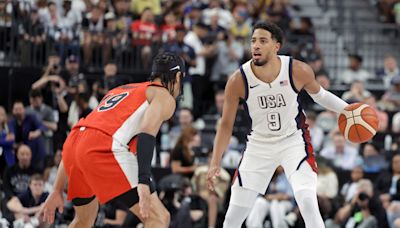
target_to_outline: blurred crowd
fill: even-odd
[[[375,108],[380,122],[378,134],[369,142],[361,145],[351,144],[337,131],[337,115],[314,104],[306,93],[301,92],[301,100],[305,109],[319,168],[317,189],[321,212],[328,227],[400,227],[400,73],[397,59],[389,53],[382,59],[383,67],[371,73],[363,68],[363,57],[356,53],[349,55],[349,68],[337,75],[330,75],[324,65],[324,59],[318,44],[311,18],[295,16],[301,10],[294,1],[282,0],[241,1],[213,0],[192,1],[184,0],[34,0],[20,1],[0,0],[0,59],[6,57],[11,44],[19,47],[21,65],[35,58],[44,50],[49,50],[42,74],[26,93],[29,103],[24,103],[25,98],[14,101],[9,110],[0,106],[0,161],[1,187],[0,192],[1,208],[0,225],[8,223],[18,227],[45,227],[38,218],[38,212],[52,187],[61,158],[62,145],[71,127],[81,118],[89,114],[110,89],[132,81],[131,77],[121,73],[120,56],[127,52],[136,53],[135,62],[148,72],[153,55],[160,51],[177,52],[185,61],[188,69],[184,84],[184,95],[173,118],[161,127],[153,169],[160,197],[172,215],[171,227],[220,227],[227,207],[230,191],[229,187],[246,142],[247,123],[242,106],[238,110],[232,138],[222,160],[222,169],[215,192],[210,192],[206,185],[207,166],[224,101],[224,86],[230,74],[251,57],[249,48],[253,22],[261,19],[277,23],[285,32],[284,44],[280,52],[306,62],[312,67],[317,79],[325,89],[331,90],[348,102],[364,102]],[[302,227],[302,219],[283,171],[278,169],[265,195],[259,197],[246,223],[246,227]],[[95,227],[134,227],[141,222],[122,205],[106,204],[99,211]],[[57,214],[56,224],[61,227],[72,220],[72,204],[66,201],[63,215]],[[101,61],[102,71],[95,74],[90,70],[97,60]],[[12,42],[11,37],[3,34],[18,33],[18,42]]]
[[[380,0],[376,2],[380,13],[380,19],[382,22],[389,23],[395,23],[398,25],[400,25],[400,1],[398,0]]]

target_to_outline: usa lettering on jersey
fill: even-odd
[[[259,105],[261,109],[273,108],[277,108],[281,107],[286,106],[286,103],[283,94],[275,94],[277,95],[273,95],[259,96],[257,97]]]

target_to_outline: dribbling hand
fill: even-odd
[[[144,218],[142,219],[146,219],[149,217],[151,205],[151,197],[150,190],[149,186],[143,184],[139,184],[137,188],[138,188],[139,201],[140,213],[140,215]]]
[[[43,204],[41,209],[39,213],[39,215],[41,215],[43,222],[48,222],[46,223],[52,224],[54,221],[55,213],[57,208],[59,213],[63,213],[64,203],[63,192],[53,191],[48,197],[44,204]]]
[[[209,168],[208,174],[207,177],[207,181],[209,190],[214,191],[214,182],[216,178],[220,175],[220,167],[216,165],[211,165]]]

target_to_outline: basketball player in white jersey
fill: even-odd
[[[244,104],[244,108],[248,112],[251,129],[248,135],[248,141],[232,185],[230,202],[224,223],[224,228],[231,228],[240,227],[250,212],[258,194],[264,194],[277,167],[282,166],[291,185],[299,208],[307,228],[323,228],[324,224],[319,211],[316,193],[317,175],[317,167],[311,143],[309,132],[305,123],[305,116],[298,98],[298,92],[304,89],[320,105],[339,114],[348,104],[331,93],[323,89],[315,79],[313,71],[307,64],[289,57],[277,55],[282,43],[282,30],[274,24],[265,22],[258,22],[254,27],[251,42],[252,59],[241,66],[228,80],[225,91],[225,100],[221,122],[221,126],[217,132],[208,177],[209,189],[214,190],[213,179],[219,174],[221,157],[227,146],[230,139],[238,105],[241,100]]]

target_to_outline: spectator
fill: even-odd
[[[105,19],[106,27],[104,33],[105,37],[103,51],[103,62],[107,63],[111,59],[120,58],[120,54],[121,55],[128,38],[127,31],[122,30],[118,27],[117,20],[114,13],[113,12],[109,12],[105,15]]]
[[[367,90],[364,88],[364,84],[363,82],[359,80],[356,80],[351,83],[351,85],[350,90],[345,92],[342,96],[341,98],[347,102],[350,103],[360,102],[367,98],[371,96],[371,93]]]
[[[40,225],[40,227],[49,227],[49,225],[45,224],[41,221],[39,213],[41,208],[42,203],[44,203],[49,193],[44,191],[44,182],[43,177],[39,174],[34,174],[31,178],[29,182],[29,188],[20,194],[11,198],[7,204],[8,209],[13,212],[16,219],[14,222],[14,227],[36,227]]]
[[[383,68],[382,69],[378,69],[376,73],[377,78],[382,79],[384,83],[384,85],[386,89],[390,88],[390,83],[393,77],[400,75],[400,71],[398,66],[396,58],[392,55],[389,54],[384,57],[383,66]]]
[[[217,120],[222,117],[222,113],[225,96],[224,98],[224,90],[218,90],[215,94],[214,100],[215,104],[214,106],[210,107],[210,108],[206,114],[215,115],[216,120]]]
[[[363,169],[365,173],[379,173],[387,168],[387,163],[385,159],[384,155],[380,154],[379,148],[375,145],[370,143],[366,143],[368,144],[365,144],[362,150],[363,162]]]
[[[392,111],[396,111],[399,110],[400,104],[400,75],[397,76],[392,78],[391,82],[392,86],[390,90],[385,93],[382,98],[382,101],[384,105],[386,110]]]
[[[330,86],[331,86],[331,82],[329,77],[328,76],[325,72],[319,72],[317,73],[316,74],[316,79],[325,90],[329,90]]]
[[[15,136],[10,130],[8,124],[7,118],[7,114],[4,108],[5,107],[0,106],[0,153],[4,158],[6,166],[7,167],[13,166],[15,163],[15,155],[13,149],[14,142],[15,138]],[[2,172],[5,167],[0,168],[0,173],[3,173]]]
[[[205,57],[211,56],[215,53],[216,49],[214,45],[203,45],[201,40],[207,36],[207,26],[203,23],[200,22],[195,25],[192,31],[188,32],[183,41],[188,45],[194,48],[196,55],[196,67],[189,67],[189,73],[192,78],[193,102],[193,111],[195,118],[199,117],[203,110],[203,94],[206,88],[208,81],[206,77],[206,62]]]
[[[176,28],[181,25],[179,25],[179,22],[176,17],[173,11],[168,11],[170,12],[165,13],[164,17],[164,21],[160,28],[161,36],[161,41],[164,43],[168,43],[174,42],[176,34]]]
[[[219,18],[218,21],[218,25],[225,29],[229,29],[232,25],[233,21],[234,20],[231,12],[230,11],[223,8],[220,0],[209,0],[207,8],[203,10],[203,20],[205,24],[210,25],[212,24],[213,17],[216,16]]]
[[[400,133],[400,112],[398,112],[393,116],[392,123],[392,131],[395,133]]]
[[[40,20],[37,9],[33,8],[30,14],[30,18],[25,21],[20,26],[20,33],[23,38],[23,42],[20,42],[21,46],[21,60],[25,66],[26,64],[34,62],[32,63],[38,64],[37,59],[44,58],[44,43],[46,40],[46,33],[44,24]]]
[[[372,95],[368,97],[363,100],[362,102],[368,105],[374,109],[377,115],[379,122],[378,132],[380,132],[385,133],[388,127],[389,122],[389,118],[388,113],[384,111],[377,105],[375,96],[371,94]]]
[[[391,200],[399,200],[399,196],[400,192],[397,191],[397,186],[399,186],[400,184],[399,180],[400,178],[400,154],[395,154],[392,159],[391,162],[391,169],[389,172],[385,172],[380,175],[377,179],[375,186],[377,192],[375,193],[378,195],[383,206],[386,210],[390,205]]]
[[[181,107],[185,107],[188,108],[193,109],[193,97],[191,83],[191,77],[189,73],[189,67],[193,67],[196,66],[196,55],[194,50],[190,45],[185,44],[184,39],[186,34],[186,30],[184,26],[181,25],[176,27],[176,35],[174,39],[170,43],[164,44],[163,49],[166,51],[178,54],[185,62],[186,70],[186,75],[183,80],[183,98],[180,103]]]
[[[315,151],[319,151],[322,147],[324,140],[324,132],[316,123],[317,116],[315,112],[308,112],[306,116],[307,116],[306,123],[308,124],[311,136],[311,143]]]
[[[132,45],[137,46],[137,50],[141,53],[142,66],[145,68],[149,66],[152,55],[152,46],[153,42],[155,42],[159,40],[156,24],[154,22],[154,16],[151,8],[145,8],[142,13],[140,19],[133,21],[131,25],[132,39]]]
[[[62,5],[62,13],[58,24],[59,30],[56,35],[57,39],[56,48],[59,53],[61,58],[61,62],[64,63],[67,56],[72,55],[79,56],[80,52],[79,48],[80,44],[80,27],[82,20],[81,14],[77,11],[72,9],[72,0],[63,0]]]
[[[99,83],[99,87],[98,92],[100,96],[99,98],[102,99],[105,94],[112,89],[113,89],[123,84],[124,84],[124,82],[122,78],[117,74],[118,72],[118,67],[116,63],[114,62],[110,62],[105,65],[103,69],[104,71],[104,75],[102,79]]]
[[[103,33],[105,26],[104,21],[104,17],[103,13],[100,8],[94,6],[90,13],[89,12],[83,20],[82,19],[83,40],[84,62],[85,66],[89,66],[92,60],[92,53],[94,47],[102,47],[104,42],[104,33]]]
[[[204,165],[200,166],[196,169],[192,178],[192,182],[194,185],[195,193],[202,197],[207,202],[208,206],[208,227],[212,228],[216,227],[217,223],[217,217],[218,213],[222,208],[225,198],[225,194],[229,186],[230,179],[230,175],[225,169],[221,168],[220,174],[215,181],[216,186],[214,191],[210,191],[208,188],[206,180],[207,180],[208,165],[211,160],[212,150],[209,150],[208,155],[208,162]]]
[[[303,17],[299,19],[295,19],[291,20],[289,33],[287,36],[288,45],[289,44],[293,46],[292,52],[294,57],[303,60],[307,60],[314,56],[318,55],[319,50],[318,49],[316,38],[311,18],[307,17]]]
[[[243,47],[250,47],[250,38],[252,30],[248,19],[249,15],[247,8],[243,5],[238,5],[233,9],[233,13],[234,21],[230,29],[231,34],[237,41],[241,43]]]
[[[360,180],[363,179],[364,175],[363,168],[360,166],[356,166],[351,172],[351,180],[344,184],[342,188],[340,193],[343,198],[344,198],[345,202],[346,203],[350,203],[354,196],[357,192],[357,190],[359,183]]]
[[[48,11],[41,11],[44,13],[42,19],[46,28],[48,37],[49,37],[52,44],[55,44],[59,39],[61,34],[60,31],[61,14],[59,10],[54,2],[49,2],[47,7]]]
[[[368,72],[364,69],[362,69],[362,65],[363,59],[360,55],[354,54],[350,55],[349,56],[349,67],[336,78],[336,83],[342,84],[349,85],[354,81],[356,80],[363,81],[367,81],[367,80],[372,78],[369,72]]]
[[[170,143],[171,141],[171,147],[173,148],[178,140],[178,139],[182,133],[182,130],[193,125],[193,119],[194,119],[192,111],[188,108],[183,107],[179,109],[178,114],[178,123],[177,125],[172,127],[169,133]]]
[[[71,128],[78,122],[81,117],[85,116],[98,106],[99,102],[97,100],[93,95],[91,97],[89,94],[88,87],[85,81],[80,81],[77,85],[73,87],[74,92],[73,95],[74,99],[71,103],[68,113],[68,124]]]
[[[346,227],[380,227],[384,228],[388,227],[384,210],[383,209],[378,200],[374,197],[374,193],[373,186],[370,180],[363,179],[359,181],[359,182],[356,194],[352,198],[351,202],[340,208],[336,215],[335,219],[338,224],[345,224]],[[328,227],[334,227],[333,225]]]
[[[47,105],[43,103],[43,98],[41,92],[38,90],[31,90],[29,94],[30,106],[26,107],[26,112],[32,114],[36,115],[37,119],[41,121],[42,121],[43,124],[48,130],[44,133],[42,138],[44,139],[45,147],[47,152],[52,154],[54,150],[53,149],[53,135],[57,130],[57,122],[56,122],[53,109]]]
[[[160,15],[161,13],[161,7],[160,0],[134,0],[136,1],[131,1],[131,12],[135,15],[133,16],[138,16],[142,14],[143,14],[144,11],[148,9],[149,10],[156,15]]]
[[[317,190],[317,195],[321,213],[323,218],[327,218],[330,217],[333,210],[333,203],[338,193],[339,187],[338,178],[334,170],[325,163],[320,161],[318,169]]]
[[[16,143],[23,143],[28,145],[32,151],[32,163],[36,169],[42,170],[44,167],[45,156],[46,154],[44,142],[40,136],[48,130],[36,116],[32,114],[26,113],[24,105],[21,101],[15,101],[13,105],[13,117],[10,121],[10,131],[14,133]]]
[[[186,177],[192,177],[196,168],[199,167],[195,163],[195,154],[193,148],[201,145],[201,139],[199,134],[197,130],[193,127],[190,126],[183,129],[181,135],[178,140],[171,154],[171,168],[173,173],[178,173]]]
[[[122,203],[114,202],[110,202],[100,206],[100,207],[99,211],[95,225],[95,227],[112,228],[120,228],[125,227],[124,224],[126,218],[128,214],[128,209],[121,204]]]
[[[267,215],[270,215],[272,227],[288,227],[284,219],[285,215],[293,209],[294,205],[294,197],[293,192],[285,175],[282,168],[278,167],[269,185],[265,196],[261,197],[258,197],[246,221],[246,227],[264,227],[263,223]]]
[[[6,52],[10,51],[9,50],[9,45],[11,40],[11,36],[8,34],[11,34],[13,21],[13,11],[12,2],[1,1],[0,4],[0,58],[1,60],[5,58],[6,56]]]
[[[244,48],[240,43],[236,41],[234,37],[226,32],[223,35],[223,40],[217,41],[216,47],[218,51],[216,61],[213,66],[210,80],[215,84],[220,85],[217,87],[221,87],[225,85],[229,77],[235,70],[239,68],[240,61],[243,57],[244,53]]]
[[[186,29],[192,30],[196,24],[200,23],[202,19],[202,6],[200,2],[193,2],[193,3],[186,7],[185,10],[184,25]]]
[[[335,168],[340,168],[346,170],[351,170],[359,164],[360,160],[358,155],[358,151],[353,147],[347,144],[345,139],[343,135],[339,132],[335,132],[332,136],[332,140],[333,144],[332,146],[326,147],[321,150],[320,155],[328,160],[332,163]]]
[[[223,40],[225,35],[226,29],[218,24],[218,23],[220,19],[217,11],[213,11],[213,12],[211,15],[210,22],[208,25],[208,34],[204,42],[210,43],[217,42]]]
[[[58,167],[62,159],[62,152],[61,150],[57,150],[54,155],[53,159],[52,160],[51,166],[48,166],[44,171],[43,177],[45,182],[45,188],[47,192],[52,192],[54,183],[56,178]]]
[[[28,189],[29,181],[31,177],[36,171],[32,165],[32,153],[30,148],[26,144],[21,144],[16,150],[17,164],[10,167],[7,167],[4,173],[3,179],[5,198],[7,200],[14,196],[16,196],[22,193]]]

